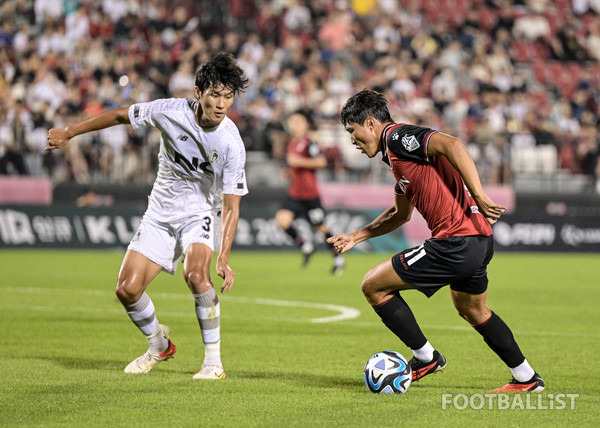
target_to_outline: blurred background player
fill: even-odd
[[[223,379],[226,375],[221,361],[220,344],[220,303],[210,277],[210,267],[217,226],[221,216],[220,249],[216,264],[216,273],[224,279],[220,292],[230,291],[234,283],[235,274],[228,264],[232,244],[237,229],[241,196],[248,194],[244,169],[246,157],[244,145],[236,125],[226,116],[233,103],[235,95],[246,88],[248,81],[231,54],[219,53],[200,67],[195,76],[195,99],[177,98],[161,99],[106,111],[64,128],[54,128],[49,131],[47,151],[64,147],[71,138],[92,131],[103,129],[120,124],[130,124],[136,129],[147,126],[158,128],[161,133],[158,174],[149,199],[149,205],[124,257],[117,281],[116,293],[131,320],[149,341],[149,350],[126,366],[125,372],[134,374],[147,373],[159,362],[172,358],[177,349],[169,337],[171,329],[158,323],[153,303],[145,291],[148,285],[163,270],[173,275],[183,254],[183,276],[195,300],[196,313],[205,346],[204,363],[194,379]]]
[[[326,239],[332,236],[324,222],[325,215],[321,202],[317,182],[317,170],[327,166],[327,159],[321,152],[319,146],[310,136],[310,123],[308,117],[302,112],[294,112],[287,120],[287,130],[290,136],[287,148],[286,161],[289,168],[290,182],[286,198],[281,209],[277,211],[275,218],[277,223],[294,241],[301,249],[304,256],[302,265],[306,266],[315,250],[315,246],[311,239],[300,235],[292,222],[296,217],[301,216],[307,218],[311,225],[324,235]],[[334,258],[332,272],[335,276],[342,274],[345,265],[345,261],[332,244],[327,243]]]
[[[445,370],[446,358],[431,345],[422,332],[410,308],[399,292],[404,290],[415,289],[430,297],[441,288],[449,284],[451,297],[457,311],[483,338],[486,343],[512,371],[513,379],[507,384],[492,391],[511,392],[530,391],[541,392],[545,386],[544,381],[531,367],[522,353],[509,327],[486,304],[488,282],[487,267],[494,254],[492,224],[496,222],[506,208],[493,202],[484,192],[473,160],[459,139],[432,129],[403,123],[394,123],[388,110],[386,97],[374,91],[363,90],[348,99],[342,110],[341,119],[353,145],[370,158],[382,153],[382,160],[390,166],[396,180],[395,191],[395,203],[371,223],[354,232],[335,236],[329,240],[342,253],[349,250],[362,241],[391,232],[410,220],[412,212],[415,207],[427,222],[432,235],[423,245],[407,249],[371,269],[364,277],[361,287],[366,298],[387,327],[407,346],[412,349],[414,356],[409,362],[412,368],[412,380],[416,381],[427,375]]]

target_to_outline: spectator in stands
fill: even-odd
[[[594,17],[588,22],[586,38],[585,39],[585,48],[589,56],[597,61],[600,61],[600,17]]]
[[[552,58],[562,61],[583,61],[587,59],[587,54],[585,50],[586,41],[578,33],[573,23],[569,23],[561,27],[561,28],[557,33],[555,38],[552,39],[551,46]]]
[[[513,29],[514,36],[518,39],[522,37],[529,41],[546,41],[550,38],[551,30],[548,20],[542,13],[532,13],[530,14],[526,14],[516,19]]]
[[[261,112],[272,110],[283,116],[308,105],[315,111],[316,127],[326,129],[339,112],[341,98],[368,85],[388,94],[396,116],[420,116],[435,124],[445,120],[446,110],[457,96],[468,102],[467,119],[452,126],[470,142],[482,116],[479,112],[487,107],[490,90],[510,93],[521,90],[530,105],[554,105],[563,93],[571,96],[573,118],[581,124],[583,112],[589,112],[599,122],[597,86],[600,79],[600,19],[594,9],[599,0],[576,0],[558,14],[552,2],[495,0],[476,2],[463,13],[440,21],[438,11],[454,2],[441,0],[435,9],[415,0],[405,1],[395,15],[389,13],[395,2],[381,2],[367,11],[352,8],[351,2],[296,0],[292,2],[223,1],[214,3],[183,1],[172,7],[158,0],[82,2],[53,0],[9,0],[2,3],[3,18],[0,27],[0,95],[10,116],[17,100],[22,100],[25,112],[34,112],[39,101],[51,103],[46,117],[74,115],[83,109],[90,115],[112,100],[117,105],[171,96],[168,80],[182,63],[194,70],[212,54],[224,49],[234,54],[254,77],[252,86],[233,108],[231,114],[252,117],[251,127],[277,136],[273,118],[263,114],[251,116],[248,109],[259,105]],[[64,169],[80,162],[60,156],[49,160],[42,172],[60,180]],[[507,106],[501,107],[496,122],[503,125],[494,129],[510,141],[515,128],[508,127],[514,121]],[[82,146],[83,161],[88,163],[91,180],[110,180],[113,174],[95,174],[97,158]],[[557,124],[544,118],[537,128],[544,129],[544,141],[557,141]],[[449,75],[446,70],[453,71],[455,88],[432,82],[437,75]],[[575,84],[581,72],[583,89],[591,95],[583,102]],[[363,170],[350,155],[345,154],[348,170]],[[550,57],[571,63],[556,73]],[[273,145],[269,138],[254,147],[271,152]],[[142,148],[149,148],[152,135],[142,135]],[[345,180],[355,174],[335,174]],[[565,20],[564,31],[559,24]]]

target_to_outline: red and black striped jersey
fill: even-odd
[[[419,126],[400,123],[387,125],[382,134],[382,142],[383,160],[390,165],[396,180],[395,192],[406,196],[411,203],[425,219],[432,234],[432,238],[447,238],[453,236],[492,235],[492,229],[486,218],[480,213],[474,200],[469,193],[460,174],[445,156],[428,156],[428,146],[430,139],[437,131]]]

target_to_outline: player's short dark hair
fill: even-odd
[[[211,59],[202,64],[196,73],[195,78],[195,85],[199,88],[200,92],[204,92],[208,88],[212,86],[218,86],[222,85],[233,90],[234,94],[245,91],[248,84],[248,80],[245,75],[243,70],[239,67],[233,55],[225,52],[221,52],[212,57]]]
[[[380,122],[384,123],[393,121],[389,112],[387,100],[384,95],[375,91],[367,89],[363,90],[349,98],[344,105],[341,111],[341,121],[344,126],[350,123],[356,123],[360,125],[364,123],[368,116],[372,116]]]
[[[305,109],[298,109],[291,113],[288,117],[288,118],[292,116],[293,115],[299,115],[303,116],[306,120],[308,124],[310,129],[315,129],[315,120],[313,116],[312,112]]]

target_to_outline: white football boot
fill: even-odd
[[[164,325],[160,325],[160,327],[163,332],[164,336],[168,341],[168,348],[164,351],[158,354],[153,353],[149,350],[126,366],[124,370],[125,373],[134,374],[141,374],[150,372],[155,365],[160,362],[172,358],[176,352],[176,347],[170,339],[171,329]]]
[[[203,364],[199,372],[192,377],[195,379],[207,379],[218,380],[226,378],[226,374],[223,368],[219,366],[215,365],[211,365]]]

